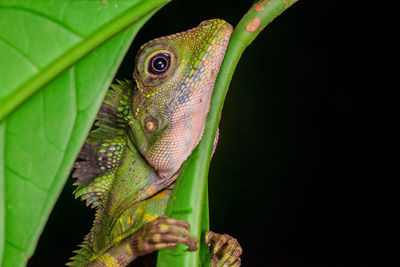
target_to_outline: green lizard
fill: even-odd
[[[79,155],[83,161],[76,162],[74,175],[77,187],[74,193],[92,207],[97,208],[94,223],[90,232],[68,265],[73,266],[125,266],[139,257],[164,248],[175,248],[179,242],[186,245],[190,251],[196,250],[198,241],[190,232],[190,227],[187,222],[169,218],[163,215],[172,189],[182,164],[199,142],[203,132],[216,77],[219,71],[232,30],[232,26],[223,20],[215,19],[202,22],[199,26],[184,32],[155,39],[142,46],[137,55],[134,76],[136,86],[130,81],[120,82],[109,89],[98,114],[95,129],[91,131]],[[205,241],[211,252],[212,266],[240,266],[240,255],[242,250],[236,239],[208,231]]]

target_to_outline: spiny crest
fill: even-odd
[[[93,252],[92,246],[89,246],[88,241],[89,235],[88,235],[84,238],[84,242],[78,246],[81,248],[72,252],[75,254],[74,256],[70,258],[71,261],[65,264],[68,266],[76,266],[78,267],[85,266],[89,258],[93,255],[94,251]]]
[[[125,151],[126,137],[128,130],[129,104],[133,89],[133,85],[131,81],[118,81],[118,84],[111,85],[111,87],[108,91],[98,114],[94,126],[95,129],[91,131],[78,156],[82,161],[77,161],[74,166],[75,170],[72,176],[78,180],[73,184],[79,186],[75,191],[75,196],[80,197],[93,207],[97,207],[99,205],[101,198],[107,190],[112,179],[111,174],[118,166]]]
[[[128,116],[129,112],[129,99],[132,93],[133,86],[131,81],[119,81],[119,85],[112,85],[108,91],[98,114],[94,126],[95,129],[91,131],[77,158],[85,160],[74,163],[75,171],[72,177],[77,178],[76,184],[81,184],[102,174],[115,167],[123,149],[116,140],[119,135],[121,137],[126,135],[128,130],[128,126],[127,122],[124,118]]]
[[[128,125],[126,119],[129,115],[129,100],[132,94],[133,86],[132,81],[118,81],[118,84],[113,84],[107,93],[97,116],[94,128],[90,133],[78,156],[82,161],[76,162],[74,166],[76,168],[73,177],[77,179],[74,185],[78,186],[74,192],[75,196],[85,200],[87,204],[101,209],[101,198],[108,189],[113,177],[112,171],[118,167],[124,153],[125,139],[128,129]],[[91,245],[94,232],[90,232],[85,238],[79,250],[74,251],[75,255],[70,258],[71,262],[67,263],[68,266],[84,266],[94,253]],[[100,214],[99,210],[96,211],[96,217]]]

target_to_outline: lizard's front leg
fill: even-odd
[[[179,243],[187,245],[189,251],[193,251],[197,250],[197,245],[198,241],[190,232],[190,226],[186,221],[178,220],[164,216],[160,216],[155,220],[145,224],[130,236],[124,239],[86,266],[95,267],[122,267],[127,265],[141,256],[147,255],[164,248],[176,248]]]
[[[197,250],[197,245],[198,241],[190,232],[190,226],[186,221],[178,220],[164,216],[160,216],[155,220],[144,225],[131,236],[129,243],[134,255],[142,256],[164,248],[176,248],[179,243],[187,245],[189,251],[193,251]]]
[[[205,236],[206,245],[209,249],[211,253],[211,259],[212,267],[222,267],[233,266],[238,267],[241,265],[241,261],[240,257],[242,253],[242,249],[238,241],[233,237],[226,234],[221,234],[215,233],[211,231],[208,231]]]

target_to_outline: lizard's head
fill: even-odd
[[[209,110],[210,101],[216,77],[219,71],[232,30],[232,26],[222,20],[214,19],[202,22],[199,26],[187,31],[168,36],[155,39],[143,45],[137,55],[134,74],[136,85],[131,105],[133,117],[130,122],[133,141],[141,153],[162,178],[168,178],[175,174],[180,168],[183,162],[197,145],[203,133],[206,117]]]

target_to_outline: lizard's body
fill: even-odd
[[[121,82],[108,91],[95,125],[99,127],[90,133],[79,157],[86,161],[77,162],[74,177],[78,178],[75,195],[87,201],[87,204],[97,208],[95,221],[90,232],[69,265],[76,266],[125,266],[138,257],[166,247],[174,247],[179,243],[184,243],[192,250],[197,249],[195,239],[190,235],[187,223],[167,218],[163,216],[173,185],[183,161],[188,157],[201,138],[216,76],[219,70],[232,29],[230,25],[221,20],[209,20],[188,31],[150,41],[141,48],[137,56],[134,76],[136,81],[136,86],[129,82]],[[233,252],[234,257],[232,262],[239,262],[237,252]]]

